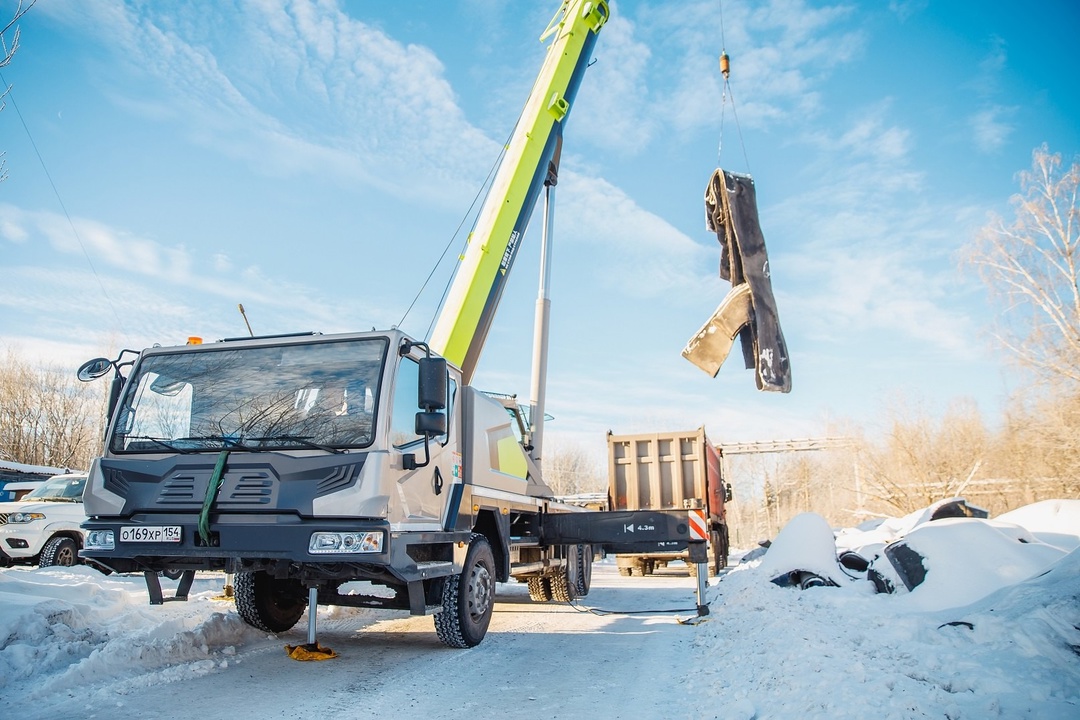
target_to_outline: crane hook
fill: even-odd
[[[730,71],[730,60],[729,55],[724,51],[719,58],[720,70],[726,81],[728,79]]]

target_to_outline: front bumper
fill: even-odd
[[[42,525],[41,521],[37,522],[23,525],[9,524],[0,526],[0,564],[6,565],[29,562],[39,555],[43,546],[49,535],[40,528],[33,525]]]
[[[468,541],[469,532],[393,532],[386,520],[368,518],[304,519],[294,515],[219,515],[210,525],[210,543],[205,543],[199,534],[197,519],[191,515],[145,514],[126,520],[94,518],[81,525],[88,537],[96,531],[112,530],[114,543],[110,550],[87,545],[79,554],[121,572],[174,569],[223,570],[234,573],[243,570],[265,570],[278,576],[333,577],[339,579],[395,579],[408,582],[451,574],[454,542]],[[321,532],[359,533],[378,532],[384,535],[381,552],[349,553],[313,553],[309,550],[312,534]],[[179,542],[124,542],[120,541],[122,528],[177,526],[181,528]]]

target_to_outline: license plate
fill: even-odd
[[[181,539],[181,526],[139,526],[137,527],[120,527],[120,542],[143,542],[178,543]]]

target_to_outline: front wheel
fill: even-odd
[[[49,567],[53,566],[70,567],[78,564],[78,547],[74,540],[68,537],[53,537],[43,546],[39,562],[39,567]]]
[[[297,579],[277,579],[262,571],[237,573],[234,582],[234,593],[237,612],[246,623],[254,627],[268,632],[279,633],[291,629],[299,620],[305,611],[307,595],[304,585]]]
[[[493,554],[489,542],[483,535],[473,533],[461,573],[445,578],[442,599],[442,609],[434,618],[437,635],[446,646],[457,648],[468,648],[478,645],[486,634],[493,611],[495,595],[495,572]]]

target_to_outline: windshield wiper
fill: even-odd
[[[221,443],[223,449],[229,449],[256,450],[246,445],[238,438],[222,435],[206,435],[204,436],[191,436],[173,439],[173,442],[179,443],[194,442],[208,443],[213,442]],[[198,448],[202,450],[219,448]]]
[[[254,437],[246,438],[246,440],[257,442],[292,442],[307,448],[320,450],[331,453],[338,454],[342,452],[342,449],[312,441],[309,436],[283,435],[274,435],[276,436],[258,437]]]

